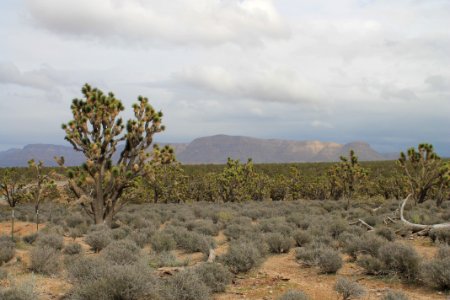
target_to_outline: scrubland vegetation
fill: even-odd
[[[430,144],[422,144],[401,154],[396,162],[360,163],[353,150],[339,162],[330,164],[253,165],[251,159],[246,164],[230,158],[225,166],[180,166],[169,147],[148,149],[153,143],[153,135],[165,129],[161,124],[162,113],[155,111],[142,96],[133,108],[136,117],[125,123],[117,117],[124,107],[113,95],[85,86],[83,90],[84,99],[75,99],[72,106],[73,119],[63,126],[68,141],[86,156],[86,163],[79,167],[65,167],[63,158],[57,158],[60,168],[49,169],[33,161],[27,169],[12,168],[0,170],[2,196],[0,210],[0,299],[196,299],[234,299],[244,297],[254,299],[356,299],[443,299],[450,288],[450,236],[449,167],[447,162],[439,158]],[[113,158],[121,141],[126,145],[118,158]]]

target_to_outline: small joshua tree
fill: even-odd
[[[145,97],[139,96],[137,103],[133,104],[134,117],[125,124],[119,115],[124,109],[122,102],[111,93],[105,94],[100,90],[86,84],[82,89],[83,99],[74,99],[71,106],[73,120],[62,126],[66,134],[65,139],[71,143],[75,150],[84,153],[86,161],[82,166],[68,171],[69,187],[77,197],[80,204],[93,219],[96,224],[104,223],[111,226],[114,215],[126,202],[122,197],[123,193],[134,185],[135,180],[151,171],[152,167],[160,163],[173,160],[173,151],[167,147],[161,149],[154,147],[151,154],[147,150],[153,144],[153,135],[165,130],[161,123],[162,113],[154,110]],[[115,163],[113,162],[120,143],[124,143],[124,148],[120,153]],[[60,165],[64,165],[64,158],[56,159]]]
[[[0,180],[0,195],[4,197],[11,209],[11,239],[14,240],[14,234],[15,212],[15,208],[17,204],[25,198],[26,192],[26,184],[23,177],[19,171],[14,168],[5,170],[1,179]]]
[[[48,197],[52,192],[57,191],[56,186],[54,182],[51,178],[51,174],[44,174],[43,169],[44,166],[42,161],[40,161],[37,164],[33,158],[32,160],[28,161],[29,168],[31,169],[34,174],[34,178],[35,182],[28,187],[28,196],[33,202],[35,207],[36,223],[36,231],[40,230],[39,229],[39,207],[44,198]]]
[[[433,145],[424,143],[425,144],[419,144],[417,150],[413,147],[408,149],[407,153],[401,152],[400,157],[397,161],[405,176],[414,199],[415,199],[416,203],[423,203],[426,199],[428,194],[434,189],[436,189],[437,195],[442,194],[443,189],[447,189],[449,185],[448,170],[449,170],[448,165],[444,164],[439,156],[434,151]]]
[[[340,159],[342,161],[335,165],[329,170],[328,174],[330,182],[331,188],[331,195],[336,199],[344,196],[347,200],[347,210],[350,204],[350,200],[353,195],[367,179],[367,170],[361,167],[358,161],[358,159],[353,150],[350,149],[349,158],[341,156]]]

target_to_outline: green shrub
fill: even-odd
[[[344,243],[343,252],[349,255],[355,260],[360,253],[364,254],[368,254],[373,256],[377,256],[378,252],[381,247],[387,243],[386,240],[370,233],[368,233],[361,237],[354,236],[347,239]]]
[[[297,247],[303,247],[310,243],[312,241],[312,237],[311,236],[307,231],[300,229],[299,229],[293,232],[293,238]]]
[[[22,239],[25,243],[29,244],[33,244],[36,240],[38,236],[38,234],[36,233],[31,233],[27,235],[24,235],[22,238]]]
[[[236,241],[231,244],[229,248],[227,253],[221,257],[221,260],[230,268],[231,272],[236,273],[247,272],[253,268],[259,265],[262,261],[262,256],[260,252],[254,243],[242,241]]]
[[[399,291],[395,291],[389,290],[382,298],[382,300],[408,300],[409,298],[403,292]]]
[[[290,290],[288,291],[278,298],[276,299],[279,300],[308,300],[309,298],[304,292],[300,291],[292,290]]]
[[[322,273],[330,274],[334,274],[335,273],[342,267],[343,263],[341,256],[340,256],[338,251],[332,249],[326,248],[322,250],[321,250],[318,256],[317,260],[317,264],[320,269]]]
[[[409,245],[393,242],[380,247],[378,257],[382,263],[385,270],[389,272],[394,273],[408,280],[414,280],[416,277],[419,271],[420,258],[416,251]]]
[[[425,262],[421,267],[421,276],[423,281],[428,285],[432,287],[436,288],[440,290],[450,290],[450,257],[442,258],[438,257],[428,262]]]
[[[369,275],[376,275],[380,274],[384,272],[384,267],[382,263],[378,258],[368,255],[363,255],[359,257],[358,256],[357,264],[361,267],[365,269],[365,273]]]
[[[163,299],[172,300],[206,300],[210,299],[210,291],[207,285],[204,283],[202,281],[194,271],[190,270],[185,270],[176,274],[168,279],[163,293],[164,296]]]
[[[82,248],[80,244],[75,242],[70,242],[72,243],[69,243],[65,246],[64,251],[65,254],[72,255],[80,254],[82,252]]]
[[[62,249],[64,244],[63,237],[60,235],[52,233],[48,233],[46,234],[40,234],[37,239],[37,245],[40,246],[48,246],[57,250],[61,250]]]
[[[105,260],[114,264],[121,265],[131,264],[138,261],[139,257],[140,248],[132,241],[127,239],[122,239],[124,240],[113,241],[106,247],[101,251],[101,255]]]
[[[217,263],[203,263],[195,267],[194,271],[202,281],[202,282],[206,284],[212,292],[217,293],[224,292],[227,285],[231,283],[232,277],[231,273],[223,266]]]
[[[285,236],[279,233],[270,233],[266,235],[266,242],[268,246],[271,253],[285,253],[289,252],[289,251],[292,246],[293,241],[292,240],[289,236]]]
[[[176,246],[176,242],[173,236],[168,233],[162,232],[157,232],[151,237],[150,241],[153,250],[158,253],[160,252],[164,252],[174,250]]]
[[[32,284],[28,283],[24,284],[22,284],[18,286],[16,285],[4,289],[0,287],[0,299],[5,300],[24,300],[37,299],[37,296],[35,292],[34,293],[34,288]]]
[[[104,248],[111,243],[112,239],[112,237],[111,230],[107,229],[103,229],[105,230],[98,230],[92,231],[88,234],[87,234],[85,238],[85,242],[90,246],[93,251],[98,252],[102,250]]]
[[[358,298],[362,296],[366,293],[364,288],[359,284],[356,282],[352,280],[347,279],[343,277],[339,277],[336,282],[334,289],[340,294],[341,294],[344,300],[347,300],[351,298]]]
[[[54,248],[46,245],[39,245],[35,247],[30,251],[30,269],[35,272],[47,275],[52,275],[57,273],[60,269],[60,255],[58,251]]]
[[[11,241],[11,238],[6,236],[2,236],[1,238],[0,236],[0,265],[3,263],[7,262],[13,258],[15,254],[15,243]]]
[[[394,231],[390,228],[386,227],[380,227],[375,230],[376,235],[377,235],[384,238],[388,241],[393,241],[396,239],[396,235]]]
[[[154,268],[167,267],[174,267],[187,266],[189,262],[189,260],[185,260],[181,261],[177,260],[176,256],[170,252],[161,252],[159,253],[151,253],[149,261],[149,265]]]
[[[441,228],[439,229],[434,229],[430,230],[429,235],[432,240],[436,242],[444,243],[448,245],[450,245],[450,229],[446,228]]]
[[[74,285],[74,289],[72,292],[72,299],[77,300],[117,299],[137,300],[144,299],[152,300],[160,299],[158,282],[152,273],[149,267],[142,264],[124,265],[115,265],[111,266],[106,264],[102,267],[101,277],[94,273],[87,277],[96,278],[89,281],[82,281],[81,283]]]

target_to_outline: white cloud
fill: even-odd
[[[172,78],[175,83],[183,84],[199,90],[210,92],[228,100],[232,100],[247,99],[266,102],[297,103],[310,103],[320,101],[323,97],[318,88],[311,82],[303,77],[300,77],[294,70],[287,68],[261,69],[227,68],[216,66],[210,66],[208,67],[195,67],[187,68],[180,72],[173,74]]]
[[[168,1],[154,0],[76,0],[28,0],[28,5],[31,17],[38,24],[53,32],[78,36],[92,37],[100,40],[107,39],[136,44],[145,45],[162,43],[181,44],[218,45],[229,43],[243,45],[260,44],[266,39],[277,39],[289,37],[289,30],[273,5],[272,0],[172,0]]]

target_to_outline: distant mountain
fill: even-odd
[[[351,148],[355,151],[361,161],[368,161],[392,159],[392,155],[384,155],[377,152],[364,142],[354,142],[346,144],[340,144],[332,142],[310,141],[299,141],[275,139],[259,139],[250,137],[219,135],[198,138],[187,144],[177,143],[169,144],[174,147],[177,158],[180,162],[187,164],[225,163],[228,157],[244,161],[251,157],[255,163],[317,162],[324,162],[337,161],[341,155],[347,156]],[[0,167],[15,166],[26,166],[29,159],[43,160],[46,166],[56,166],[53,156],[64,156],[67,166],[80,165],[84,160],[82,154],[73,150],[71,146],[62,146],[45,144],[26,145],[23,149],[11,149],[0,153]]]

